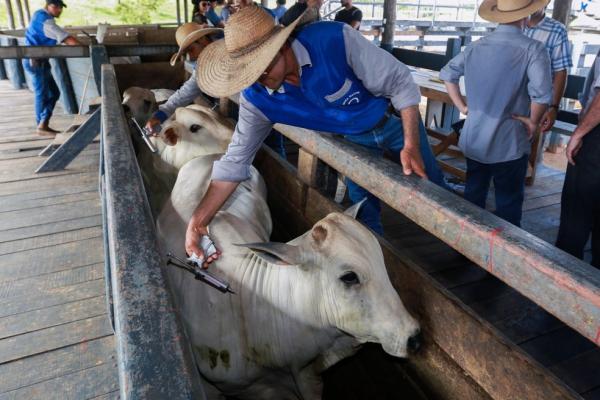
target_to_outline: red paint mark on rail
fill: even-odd
[[[598,345],[600,345],[600,326],[597,331],[597,334],[595,339],[595,343]]]
[[[503,231],[503,228],[499,227],[495,228],[490,232],[489,247],[488,265],[487,266],[489,271],[492,272],[494,268],[493,255],[494,247],[494,243],[497,236],[497,235]]]
[[[463,234],[465,226],[465,220],[463,219],[460,224],[460,230],[454,242],[454,247],[457,248],[459,244]]]

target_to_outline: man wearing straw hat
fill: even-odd
[[[532,136],[539,134],[539,123],[552,98],[552,85],[549,56],[543,43],[527,37],[523,31],[530,14],[546,6],[549,0],[484,0],[479,9],[479,15],[486,20],[500,24],[493,33],[468,46],[442,69],[439,77],[445,81],[448,92],[454,103],[467,118],[458,143],[467,160],[467,176],[464,197],[480,207],[485,208],[487,196],[492,178],[494,182],[497,215],[515,225],[520,226],[524,196],[524,185]],[[464,74],[468,105],[460,94],[458,82]]]
[[[201,236],[206,235],[209,222],[240,182],[248,178],[250,165],[263,140],[275,122],[344,135],[348,140],[366,147],[379,156],[387,149],[401,159],[403,169],[406,174],[416,174],[444,186],[444,181],[427,141],[425,130],[421,122],[418,107],[421,96],[408,68],[387,52],[373,45],[348,25],[335,22],[316,22],[308,25],[297,33],[294,40],[288,40],[302,16],[286,27],[275,26],[273,19],[257,6],[250,6],[233,15],[225,28],[225,38],[208,46],[198,59],[198,82],[203,91],[215,97],[225,97],[241,91],[239,117],[232,141],[225,155],[214,164],[210,187],[191,218],[186,234],[186,252],[203,254],[197,243]],[[377,232],[382,232],[379,200],[354,183],[349,182],[349,193],[353,203],[368,197],[359,218]],[[212,262],[218,256],[214,255],[207,258],[206,263]]]
[[[205,28],[204,26],[191,22],[181,25],[176,32],[176,41],[179,46],[179,50],[171,58],[170,63],[173,67],[179,59],[186,55],[189,57],[189,60],[195,62],[204,48],[212,42],[215,37],[221,35],[223,30],[219,28]],[[203,94],[196,82],[196,73],[194,69],[192,76],[163,104],[159,106],[159,110],[148,120],[146,126],[150,131],[155,132],[158,126],[173,114],[178,107],[186,106],[192,103],[195,99]]]

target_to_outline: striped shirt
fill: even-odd
[[[551,68],[553,73],[567,69],[573,66],[572,57],[572,50],[569,42],[566,28],[563,24],[551,18],[546,17],[534,27],[526,27],[524,32],[528,37],[543,42],[550,56],[551,62]]]

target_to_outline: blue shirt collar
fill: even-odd
[[[496,32],[511,33],[523,33],[523,30],[518,27],[511,25],[504,24],[500,24],[496,29]]]

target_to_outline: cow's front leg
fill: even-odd
[[[309,365],[297,371],[294,371],[294,378],[298,388],[298,390],[303,400],[318,400],[322,399],[323,383],[321,376],[316,373],[314,368],[314,364],[309,364]]]

